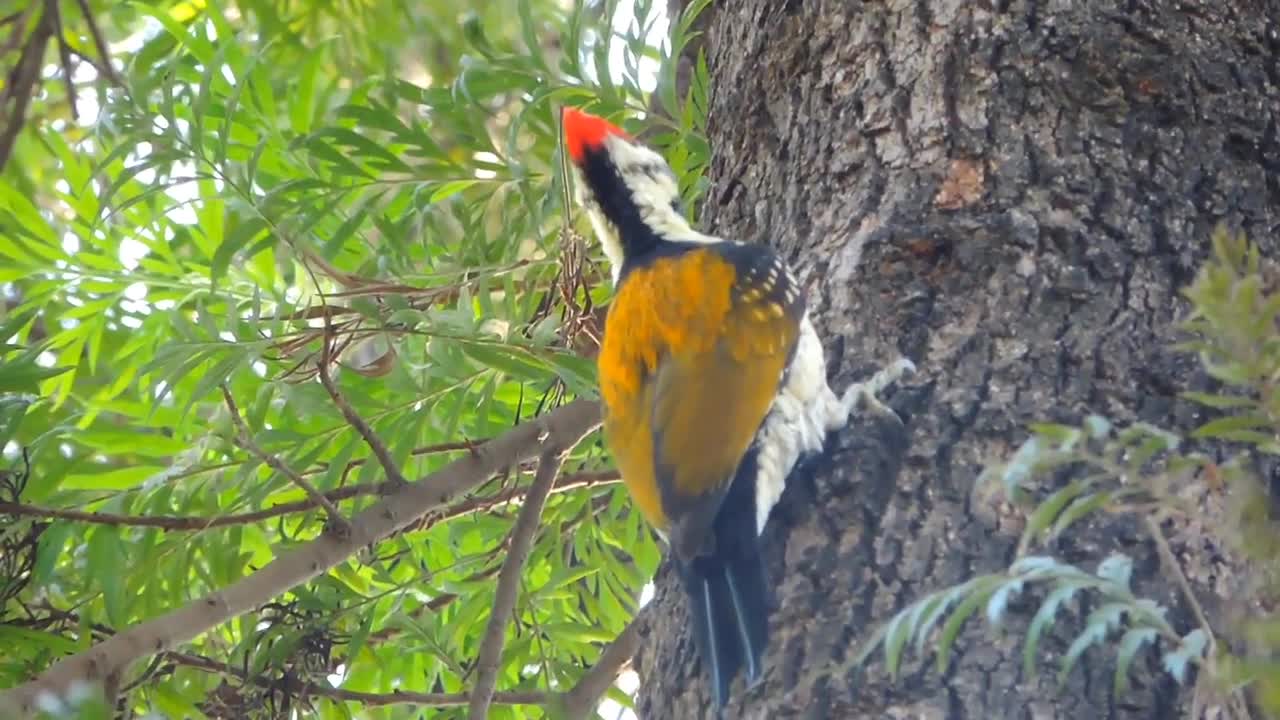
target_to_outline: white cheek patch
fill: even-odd
[[[680,198],[677,181],[663,157],[649,148],[631,143],[619,137],[611,136],[607,141],[607,148],[641,214],[641,219],[660,236],[671,241],[702,243],[720,242],[720,239],[697,232],[672,205]]]

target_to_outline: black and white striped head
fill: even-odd
[[[678,183],[674,173],[661,155],[638,142],[620,128],[601,117],[566,107],[562,114],[566,148],[575,172],[575,199],[586,211],[611,263],[615,283],[626,260],[650,251],[661,242],[706,242],[714,240],[694,230],[682,215]]]

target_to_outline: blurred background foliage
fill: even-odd
[[[0,7],[0,468],[0,688],[19,684],[59,657],[233,582],[322,531],[324,518],[288,480],[258,461],[237,436],[221,387],[234,396],[257,444],[336,497],[347,515],[374,501],[381,470],[314,377],[327,322],[333,335],[339,385],[412,479],[433,471],[484,439],[574,396],[594,396],[594,353],[609,289],[598,248],[566,226],[556,118],[565,103],[608,115],[667,153],[694,214],[709,153],[705,139],[706,65],[695,59],[691,81],[677,83],[673,58],[688,46],[699,1],[675,18],[653,0],[476,0],[444,3],[383,0],[19,0]],[[173,717],[285,717],[300,709],[326,717],[418,717],[419,709],[349,699],[363,693],[466,691],[511,524],[530,468],[520,468],[459,506],[396,536],[280,599],[122,677],[124,711]],[[595,436],[576,450],[544,515],[506,646],[498,690],[568,689],[633,615],[660,557],[654,538],[625,502]],[[633,674],[605,701],[607,718],[626,712]],[[537,706],[496,705],[492,718],[542,717]],[[349,692],[296,694],[296,680]],[[463,708],[426,709],[430,717],[462,717]]]

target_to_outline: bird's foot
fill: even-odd
[[[879,393],[905,376],[915,372],[916,367],[909,359],[902,357],[880,370],[868,380],[851,385],[844,392],[840,402],[842,413],[841,418],[845,423],[856,412],[860,413],[868,410],[876,415],[891,419],[902,425],[901,417],[877,398]]]

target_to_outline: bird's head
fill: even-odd
[[[601,117],[572,108],[564,108],[562,116],[566,151],[574,169],[576,200],[586,211],[610,261],[616,283],[625,261],[650,251],[662,241],[706,242],[712,239],[692,229],[682,214],[677,178],[661,154],[641,144],[620,128]]]

